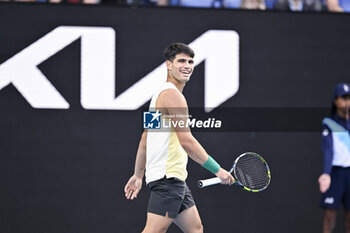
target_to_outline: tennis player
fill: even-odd
[[[321,196],[320,206],[325,209],[324,214],[323,229],[323,233],[331,233],[334,227],[335,227],[337,211],[342,203],[345,209],[345,224],[346,232],[350,233],[350,138],[349,134],[350,126],[350,117],[349,113],[350,105],[350,84],[342,83],[337,85],[334,91],[332,111],[331,116],[323,119],[322,123],[323,127],[322,136],[322,147],[324,158],[323,174],[319,177],[319,181]]]
[[[203,228],[200,217],[191,193],[185,182],[187,175],[187,164],[188,156],[221,179],[223,184],[231,184],[235,181],[230,173],[220,167],[220,165],[208,154],[197,140],[193,136],[189,128],[180,128],[178,125],[169,132],[157,132],[153,130],[145,131],[142,135],[137,152],[134,173],[125,186],[125,192],[126,198],[132,200],[136,198],[142,186],[142,180],[145,172],[147,186],[151,191],[147,212],[147,220],[143,233],[165,233],[173,221],[183,232],[190,233],[203,233]],[[166,48],[164,54],[165,54],[167,70],[167,80],[162,86],[154,95],[150,104],[150,109],[158,109],[164,115],[173,116],[172,121],[178,122],[182,121],[186,121],[188,114],[188,108],[186,100],[182,92],[185,85],[190,79],[194,68],[194,53],[192,49],[183,43],[173,43]]]

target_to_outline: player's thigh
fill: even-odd
[[[146,225],[142,233],[165,233],[173,221],[173,219],[169,218],[167,214],[164,216],[151,213],[148,212],[147,214],[147,218]]]
[[[182,229],[183,232],[188,233],[201,233],[203,232],[203,228],[202,224],[198,210],[195,205],[181,212],[174,220],[175,224]]]

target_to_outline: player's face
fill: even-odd
[[[182,83],[189,81],[191,75],[192,75],[194,67],[194,60],[190,56],[180,53],[182,54],[177,54],[172,62],[168,61],[167,62],[166,61],[169,74],[172,77],[178,81]]]

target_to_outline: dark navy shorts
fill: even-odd
[[[337,209],[338,209],[341,203],[343,203],[346,210],[350,210],[350,167],[346,168],[338,167],[334,167],[332,168],[331,177],[331,183],[330,187],[325,193],[321,194],[320,206],[324,208]]]
[[[165,178],[165,177],[159,180],[151,182],[146,185],[150,188],[151,192],[147,212],[159,215],[166,216],[166,212],[170,218],[176,218],[182,211],[191,207],[195,205],[191,192],[185,182],[177,178]]]

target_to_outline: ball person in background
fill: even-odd
[[[231,184],[235,181],[230,173],[220,167],[218,163],[209,155],[191,133],[189,128],[179,128],[175,127],[173,131],[160,133],[155,131],[150,130],[143,132],[137,152],[134,173],[125,186],[125,192],[126,198],[132,200],[136,198],[142,186],[142,180],[145,172],[147,186],[151,189],[150,199],[148,204],[146,225],[142,233],[157,233],[166,232],[168,228],[173,222],[183,231],[189,233],[199,233],[203,232],[203,228],[199,214],[190,191],[186,184],[187,172],[186,168],[187,164],[188,156],[221,179],[223,184]],[[169,116],[173,116],[172,121],[186,121],[188,113],[188,108],[186,100],[182,92],[185,85],[190,79],[194,68],[194,53],[192,49],[183,43],[172,43],[165,49],[164,54],[166,59],[167,75],[167,81],[162,86],[154,95],[150,104],[150,109],[158,109],[161,113]]]
[[[350,137],[349,133],[350,127],[350,117],[349,113],[350,105],[350,85],[345,83],[339,83],[336,87],[334,91],[331,116],[323,119],[322,124],[323,129],[322,134],[322,147],[324,158],[323,174],[318,179],[321,196],[320,206],[325,209],[324,213],[323,228],[323,233],[331,233],[335,226],[337,211],[342,203],[343,204],[346,212],[344,221],[346,230],[347,233],[350,233]]]

